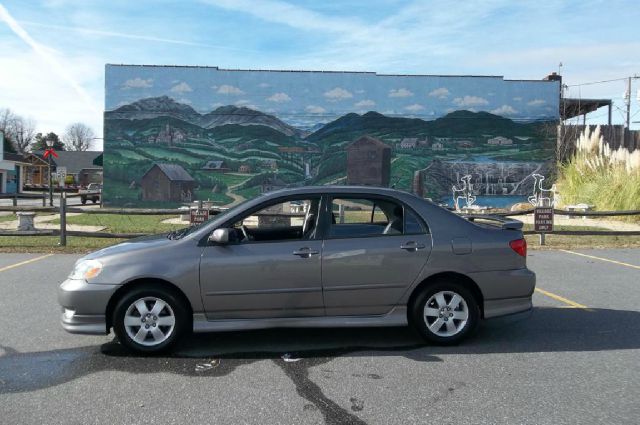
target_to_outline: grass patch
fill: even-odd
[[[161,222],[169,218],[178,218],[174,215],[149,216],[141,215],[125,215],[103,214],[82,214],[80,215],[67,217],[67,224],[98,226],[106,226],[105,232],[122,233],[164,233],[175,229],[184,227],[184,225],[176,224],[166,224]],[[59,218],[50,222],[55,224],[59,224]]]
[[[50,253],[87,253],[126,241],[122,239],[90,238],[80,237],[67,237],[67,246],[63,247],[58,245],[59,241],[59,236],[0,236],[0,252]]]
[[[0,222],[4,222],[13,221],[17,219],[17,217],[12,213],[13,214],[4,215],[0,215]]]

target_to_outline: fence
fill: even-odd
[[[66,213],[101,214],[130,215],[184,215],[188,210],[180,209],[156,209],[106,208],[85,209],[77,207],[67,207],[66,202],[67,197],[75,197],[80,195],[67,195],[63,193],[60,198],[60,207],[46,207],[22,206],[0,207],[0,211],[23,212],[41,212],[60,213],[60,229],[17,231],[0,230],[0,236],[60,236],[60,246],[66,246],[66,236],[101,238],[108,238],[127,239],[149,235],[149,233],[116,233],[102,232],[70,231],[66,229]],[[524,230],[525,235],[540,234],[542,244],[544,235],[604,236],[640,236],[640,231],[588,230],[563,230],[544,233],[531,230]],[[598,217],[631,216],[640,215],[640,210],[622,211],[570,211],[554,209],[554,215],[558,215],[578,217]],[[514,217],[534,214],[534,209],[524,211],[492,213],[486,215],[486,217],[496,216],[501,217]],[[214,215],[221,211],[212,207],[209,212]],[[271,215],[280,215],[292,216],[296,214],[266,214]]]

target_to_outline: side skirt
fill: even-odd
[[[407,319],[407,310],[406,306],[396,306],[388,313],[384,315],[366,316],[332,316],[293,318],[276,318],[246,319],[218,320],[211,321],[207,320],[205,315],[201,313],[197,313],[193,315],[193,331],[196,333],[220,331],[231,331],[276,328],[317,328],[354,327],[399,326],[405,326],[408,324]]]

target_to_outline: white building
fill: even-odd
[[[514,141],[510,139],[505,137],[499,136],[495,137],[487,140],[487,144],[492,145],[512,145]]]
[[[416,138],[403,138],[400,144],[400,148],[405,149],[414,149],[416,148],[418,139]]]
[[[431,149],[434,151],[443,151],[444,149],[444,148],[443,144],[439,142],[436,142],[432,144]]]

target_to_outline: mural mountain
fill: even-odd
[[[491,196],[523,196],[530,192],[532,182],[526,182],[531,173],[544,171],[554,154],[555,125],[552,121],[538,120],[517,121],[487,112],[456,110],[433,120],[381,114],[377,112],[347,113],[325,124],[305,127],[316,129],[310,132],[286,123],[278,117],[244,106],[220,106],[206,113],[200,113],[190,106],[165,95],[140,99],[105,113],[105,203],[112,205],[178,205],[195,200],[212,200],[221,205],[231,205],[269,190],[301,184],[344,184],[349,183],[391,185],[409,191],[424,187],[423,195],[438,199],[446,197],[462,175],[472,174],[475,194]],[[379,173],[360,168],[377,161],[385,161],[377,169],[388,169],[389,181],[381,181]],[[364,136],[368,136],[372,149],[361,149],[365,143],[352,144]],[[367,161],[358,161],[358,155],[367,155]],[[388,157],[377,152],[390,151]]]

